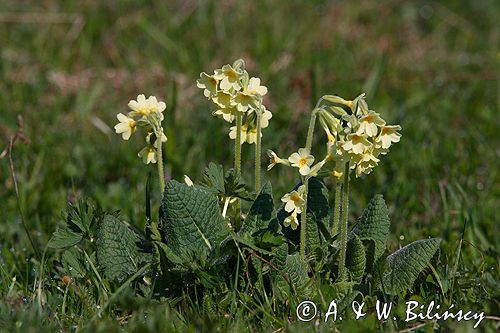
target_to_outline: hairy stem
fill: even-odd
[[[162,198],[163,196],[165,187],[165,183],[163,167],[163,161],[162,146],[162,142],[161,137],[162,139],[162,133],[159,133],[159,137],[157,134],[157,141],[156,139],[157,145],[157,163],[159,180],[161,195]]]
[[[261,122],[262,112],[261,111],[257,112],[256,111],[257,116],[256,125],[256,129],[257,133],[255,149],[255,191],[258,196],[258,192],[259,193],[261,185]]]
[[[237,126],[236,130],[235,151],[235,172],[237,177],[241,177],[241,146],[242,140],[241,136],[242,122],[242,113],[236,111],[236,126]],[[235,208],[236,214],[234,227],[239,228],[241,221],[241,203],[239,197],[235,203]]]
[[[334,205],[335,203],[334,212],[333,223],[332,232],[332,236],[335,236],[339,231],[340,220],[342,212],[342,198],[343,182],[339,180],[337,180],[335,188],[335,198]]]
[[[300,253],[303,259],[305,259],[306,249],[306,234],[307,212],[308,190],[308,179],[306,179],[304,183],[305,188],[304,193],[305,201],[304,206],[302,210],[301,216],[301,220],[300,227],[301,225],[300,234]]]
[[[317,109],[314,109],[311,115],[306,142],[306,148],[310,150],[312,149],[312,145],[314,130],[317,114]]]
[[[343,186],[342,203],[342,207],[341,228],[340,232],[341,232],[340,238],[341,244],[341,253],[339,265],[339,277],[341,276],[344,270],[345,266],[346,253],[347,239],[348,219],[349,189],[349,161],[345,165]]]

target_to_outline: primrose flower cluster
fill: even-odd
[[[261,79],[254,77],[250,78],[248,73],[245,69],[243,60],[238,60],[232,65],[226,64],[221,68],[216,70],[210,75],[204,72],[200,73],[200,77],[197,81],[197,86],[204,91],[204,95],[216,105],[218,109],[213,113],[227,122],[232,123],[237,119],[237,116],[244,116],[240,129],[241,137],[241,144],[245,142],[251,144],[256,143],[257,135],[257,112],[260,116],[260,129],[268,127],[269,121],[272,117],[272,113],[266,109],[262,102],[263,96],[267,94],[267,87],[261,85]],[[234,140],[237,136],[237,126],[230,127],[229,137]]]
[[[387,154],[392,144],[400,141],[400,135],[401,125],[388,125],[379,113],[369,109],[365,99],[365,94],[361,94],[352,101],[347,101],[337,96],[324,96],[325,100],[337,105],[333,105],[318,109],[319,121],[328,138],[328,153],[331,159],[336,160],[336,165],[331,174],[338,178],[343,176],[345,163],[348,163],[350,169],[355,170],[356,178],[364,174],[370,174],[373,169],[380,161],[379,156]],[[342,105],[347,109],[337,106]]]
[[[400,141],[401,134],[397,132],[402,128],[398,125],[387,125],[378,113],[369,109],[365,101],[365,94],[360,94],[353,102],[334,95],[327,95],[322,98],[313,112],[312,131],[317,117],[328,139],[326,157],[314,165],[315,157],[311,155],[310,148],[312,141],[312,133],[308,141],[308,148],[302,148],[285,159],[281,158],[271,150],[267,150],[270,161],[268,171],[277,164],[289,166],[298,168],[302,179],[302,184],[307,184],[308,179],[317,175],[320,170],[330,161],[334,161],[334,166],[329,174],[344,182],[348,182],[346,171],[354,170],[357,177],[370,173],[380,160],[378,156],[387,154],[391,145]],[[290,226],[295,230],[299,224],[297,215],[304,211],[307,204],[307,189],[306,185],[301,185],[298,189],[284,195],[281,200],[284,204],[285,211],[291,214],[284,221],[284,226]],[[327,106],[320,104],[324,101],[328,102]]]
[[[164,118],[163,112],[166,108],[166,104],[161,101],[159,102],[155,96],[150,96],[146,99],[145,95],[141,94],[137,96],[137,100],[131,100],[127,106],[132,110],[126,114],[120,113],[116,116],[120,123],[114,126],[116,133],[122,135],[123,140],[129,140],[132,134],[136,132],[138,127],[143,127],[146,131],[145,141],[146,145],[138,154],[145,164],[153,163],[157,163],[158,159],[158,155],[161,151],[161,143],[166,142],[167,138],[163,131],[162,122]]]

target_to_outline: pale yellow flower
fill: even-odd
[[[146,164],[152,163],[156,163],[157,162],[156,155],[156,150],[154,147],[154,146],[149,145],[145,147],[138,153],[138,157],[142,158],[143,162]]]
[[[293,191],[284,195],[281,199],[281,201],[286,204],[285,205],[284,209],[288,212],[292,212],[301,213],[303,207],[305,203],[304,195],[305,189],[304,185],[302,185],[295,191]]]
[[[273,151],[268,149],[267,154],[269,157],[269,165],[267,168],[268,171],[272,169],[276,164],[290,165],[289,161],[285,159],[283,159],[277,156],[277,154]]]
[[[360,177],[362,173],[369,174],[375,166],[377,166],[380,160],[374,155],[372,149],[367,149],[361,154],[359,154],[354,157],[352,162],[351,169],[355,169],[356,173],[356,177]]]
[[[298,152],[292,154],[288,159],[288,160],[291,164],[291,166],[299,168],[299,170],[300,174],[304,176],[308,175],[310,171],[310,167],[313,163],[314,162],[314,158],[315,157],[310,154],[310,150],[306,148],[300,148]]]
[[[192,180],[191,180],[189,176],[185,175],[184,176],[184,180],[185,184],[189,186],[193,186],[194,184]]]
[[[260,121],[261,125],[261,129],[266,128],[269,126],[269,121],[272,117],[272,113],[270,111],[266,110],[264,106],[261,107],[263,108],[262,111],[263,111],[261,117]]]
[[[200,77],[197,81],[197,87],[201,89],[204,89],[204,93],[205,97],[209,98],[216,95],[217,91],[218,80],[216,79],[214,75],[209,75],[204,72],[200,73]]]
[[[161,142],[163,143],[167,141],[167,137],[166,136],[162,131],[161,136]],[[153,146],[156,148],[158,148],[158,138],[157,138],[154,143]]]
[[[401,126],[397,125],[386,125],[381,128],[381,131],[379,135],[376,140],[377,145],[381,147],[383,149],[388,149],[394,141],[396,143],[400,141],[401,134],[396,131],[401,130]]]
[[[166,109],[166,104],[163,102],[159,102],[155,96],[150,96],[146,99],[144,94],[137,95],[137,100],[133,100],[129,101],[128,106],[133,111],[129,112],[129,116],[133,117],[138,116],[146,116],[153,112],[161,114],[161,120],[163,120],[162,112]]]
[[[347,135],[347,139],[343,145],[342,148],[349,152],[353,153],[354,154],[359,154],[363,153],[365,149],[369,148],[372,144],[368,141],[365,135],[351,134]]]
[[[212,98],[213,102],[217,104],[220,107],[224,109],[225,108],[232,108],[235,104],[234,102],[231,94],[227,92],[223,91],[218,91],[216,95]]]
[[[215,115],[222,117],[226,122],[232,123],[235,119],[235,117],[236,109],[233,107],[229,108],[223,108],[218,110],[214,112],[214,116]]]
[[[247,126],[246,124],[241,126],[241,144],[243,144],[247,139],[248,124]],[[231,126],[230,129],[229,135],[230,139],[231,139],[235,140],[237,135],[237,126]]]
[[[256,143],[257,135],[257,129],[255,128],[251,128],[247,130],[246,137],[246,142],[250,144],[252,144]],[[261,132],[261,136],[262,138],[262,134]]]
[[[121,122],[114,126],[114,127],[117,134],[121,134],[124,140],[128,140],[133,132],[135,132],[135,131],[137,127],[137,122],[133,119],[128,117],[121,113],[117,114],[117,119]]]
[[[260,78],[251,77],[249,81],[247,89],[246,89],[249,94],[262,96],[266,95],[268,91],[267,87],[260,85],[261,79],[260,81]]]
[[[299,222],[297,217],[297,213],[298,212],[294,211],[288,217],[287,216],[283,222],[283,225],[286,227],[290,226],[293,230],[296,230],[298,228],[299,224]]]
[[[242,92],[237,93],[234,99],[234,103],[235,102],[237,106],[237,110],[240,112],[246,112],[250,109],[252,109],[256,108],[258,100],[258,96],[250,94],[246,91],[242,91]]]
[[[238,90],[241,88],[240,79],[240,73],[228,64],[217,70],[216,69],[214,77],[220,81],[220,88],[225,91],[228,91],[232,89]]]
[[[379,114],[373,111],[369,111],[366,115],[362,116],[359,120],[359,125],[358,129],[356,133],[358,135],[367,134],[370,138],[376,136],[378,131],[378,127],[385,125],[385,121],[381,118]]]
[[[327,161],[329,158],[329,156],[327,156],[327,157],[310,168],[310,171],[307,176],[310,177],[315,177],[319,174],[318,173]]]

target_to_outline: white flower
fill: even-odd
[[[254,95],[258,95],[262,96],[266,95],[268,91],[267,87],[260,85],[261,79],[260,81],[260,78],[251,77],[249,81],[247,89],[246,89],[249,94]]]
[[[358,135],[366,134],[370,137],[376,136],[378,131],[378,126],[382,126],[385,125],[385,121],[381,118],[379,114],[373,111],[369,111],[366,115],[362,116],[359,120],[359,127],[356,133]]]
[[[197,87],[201,89],[204,89],[204,93],[205,97],[210,98],[211,96],[215,96],[217,92],[217,87],[218,81],[215,77],[214,75],[209,75],[204,72],[200,73],[200,77],[197,81]]]
[[[145,147],[138,153],[138,157],[142,158],[143,162],[146,164],[152,163],[156,163],[156,150],[153,146],[149,145]]]
[[[296,230],[299,225],[299,222],[297,217],[297,213],[295,210],[292,214],[285,218],[284,222],[283,220],[283,224],[285,227],[292,226],[290,227],[294,230]]]
[[[117,134],[122,134],[122,138],[125,140],[128,140],[133,132],[135,132],[137,124],[137,122],[133,119],[128,117],[121,113],[117,114],[117,119],[121,122],[114,126],[114,127]]]
[[[397,125],[386,125],[381,128],[381,131],[379,135],[376,139],[376,144],[383,149],[387,149],[391,146],[392,142],[396,143],[400,141],[401,134],[395,131],[401,130],[401,126]]]
[[[304,194],[305,190],[305,186],[301,185],[296,191],[293,191],[284,195],[281,199],[281,201],[286,204],[285,205],[284,209],[288,212],[292,212],[301,213],[303,207],[305,203]]]
[[[314,156],[310,155],[310,150],[306,148],[300,148],[298,152],[299,153],[293,153],[288,159],[288,160],[291,164],[291,166],[299,168],[299,170],[300,174],[304,176],[308,175],[310,171],[310,167],[314,161]]]
[[[272,169],[275,166],[273,165],[279,164],[290,165],[289,161],[281,158],[277,156],[277,154],[273,151],[268,149],[267,154],[269,157],[269,165],[267,168],[268,171]]]
[[[220,88],[225,91],[228,91],[232,89],[239,90],[241,87],[239,80],[241,74],[230,65],[228,64],[217,70],[216,69],[214,77],[220,81]]]
[[[372,144],[367,140],[365,135],[351,134],[347,135],[347,139],[343,145],[342,148],[354,154],[359,154],[363,153],[365,149],[369,148]]]

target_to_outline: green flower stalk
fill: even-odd
[[[235,172],[238,178],[241,176],[241,158],[242,130],[241,132],[242,124],[242,115],[237,111],[236,118],[236,127],[235,154]],[[238,197],[235,202],[235,208],[236,212],[235,221],[235,225],[238,226],[240,225],[241,217],[241,202]]]
[[[335,186],[335,190],[334,205],[335,203],[333,221],[332,232],[332,236],[336,235],[339,231],[340,220],[342,212],[342,197],[343,185],[342,181],[338,180],[337,181]]]
[[[260,109],[256,111],[257,118],[256,119],[256,129],[257,135],[256,134],[255,156],[255,192],[257,195],[260,191],[261,183],[261,126],[262,112]]]
[[[349,162],[345,163],[345,168],[343,184],[342,202],[340,226],[340,233],[341,253],[339,263],[339,277],[342,276],[345,266],[346,255],[347,241],[348,221],[349,191]]]

